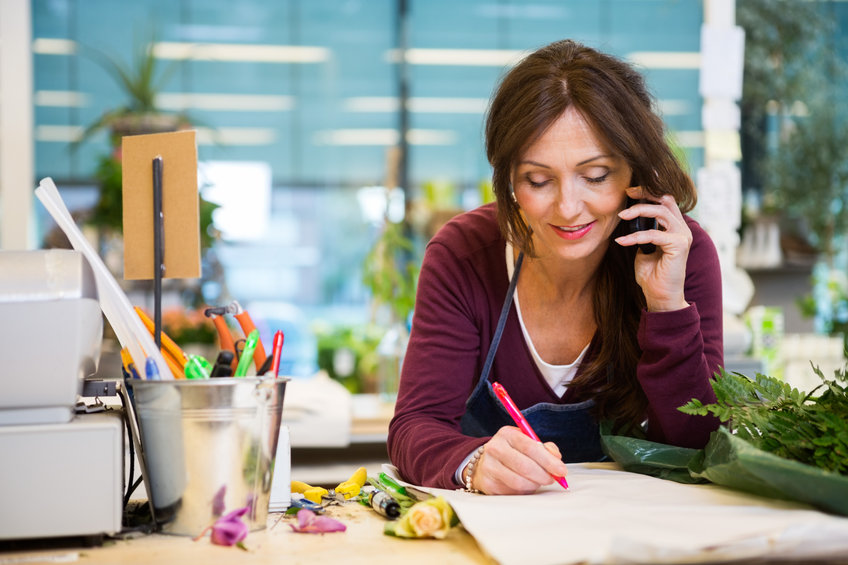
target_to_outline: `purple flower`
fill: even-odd
[[[318,516],[313,511],[304,508],[299,510],[297,514],[298,525],[289,524],[294,531],[298,533],[324,533],[346,531],[346,526],[337,520],[324,516]]]
[[[212,527],[211,540],[213,544],[230,546],[242,541],[248,535],[248,527],[240,518],[249,510],[248,506],[243,508],[233,511],[217,520]]]
[[[240,518],[247,512],[249,508],[245,507],[234,511],[218,519],[215,523],[208,527],[196,537],[194,539],[195,541],[201,538],[208,530],[212,529],[211,540],[213,544],[228,546],[237,545],[241,546],[242,539],[243,541],[248,533],[248,527]]]

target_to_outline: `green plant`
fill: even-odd
[[[100,157],[95,174],[100,186],[100,195],[88,220],[89,224],[121,232],[123,223],[122,208],[122,171],[120,150],[123,136],[167,132],[190,127],[193,121],[184,113],[170,113],[162,111],[156,104],[156,97],[177,68],[175,63],[160,71],[155,51],[155,37],[148,43],[143,45],[136,43],[131,63],[127,64],[100,50],[85,47],[84,52],[101,66],[119,85],[125,96],[125,104],[105,112],[94,122],[86,127],[81,137],[72,147],[76,147],[99,131],[108,130],[111,153]],[[201,249],[208,249],[218,235],[213,225],[213,213],[219,206],[200,197],[199,202],[200,237]]]
[[[848,123],[838,114],[833,106],[820,104],[810,108],[809,115],[793,119],[792,127],[787,130],[769,161],[770,165],[764,177],[767,181],[766,185],[774,197],[774,206],[793,217],[803,219],[809,232],[811,242],[823,255],[827,263],[832,266],[834,256],[838,253],[838,245],[848,229],[848,158]]]
[[[100,193],[97,201],[88,220],[89,224],[100,226],[117,231],[121,231],[123,222],[122,213],[122,163],[111,155],[102,155],[99,160],[95,175],[100,185]]]
[[[808,99],[811,85],[818,81],[816,65],[812,64],[814,41],[829,34],[828,23],[815,3],[786,0],[739,0],[736,5],[736,20],[745,31],[743,94],[740,102],[742,119],[743,181],[745,187],[763,188],[763,174],[768,168],[767,156],[772,145],[770,132],[781,127],[785,116],[790,113],[795,101]]]
[[[340,326],[318,325],[312,328],[317,340],[317,361],[319,368],[327,372],[330,377],[340,382],[352,393],[359,393],[367,390],[375,379],[378,360],[376,350],[384,331],[374,325],[354,326]]]
[[[716,403],[705,404],[695,399],[678,409],[687,414],[704,416],[710,413],[723,422],[740,438],[767,452],[838,473],[848,474],[848,376],[845,369],[835,372],[833,379],[826,379],[818,367],[812,367],[823,383],[809,393],[802,392],[775,378],[758,373],[753,381],[741,374],[722,371],[720,376],[711,382],[716,395]]]
[[[845,87],[846,66],[842,59],[835,20],[825,3],[784,0],[740,0],[737,4],[737,20],[746,34],[742,113],[743,181],[745,187],[759,190],[767,212],[780,214],[791,221],[783,223],[787,226],[797,226],[795,236],[810,240],[825,257],[828,262],[832,261],[836,244],[848,228],[848,208],[843,204],[848,196],[848,133],[845,114],[838,111]]]
[[[155,37],[148,43],[143,45],[136,42],[131,63],[126,63],[101,50],[85,47],[82,51],[100,65],[113,79],[121,89],[125,97],[125,104],[105,112],[94,122],[86,127],[78,143],[85,141],[98,132],[108,128],[110,135],[110,143],[113,148],[120,147],[121,137],[125,132],[141,132],[150,133],[173,130],[190,125],[191,121],[186,114],[164,113],[155,103],[158,94],[177,69],[176,64],[172,64],[163,71],[159,71],[159,63],[155,53]]]
[[[363,264],[363,282],[371,291],[373,300],[372,319],[376,318],[375,313],[381,306],[390,309],[395,322],[405,323],[414,306],[419,265],[411,258],[415,249],[412,240],[405,235],[405,224],[401,222],[392,222],[387,219],[380,237],[366,257]]]

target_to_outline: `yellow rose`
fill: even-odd
[[[386,531],[399,537],[414,538],[422,538],[429,537],[441,539],[445,538],[455,519],[452,508],[443,497],[437,497],[414,504]]]

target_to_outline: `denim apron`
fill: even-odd
[[[565,404],[542,402],[520,411],[543,442],[552,441],[558,446],[565,462],[599,461],[606,458],[600,446],[599,426],[592,412],[594,400],[590,399],[579,403]],[[489,380],[492,364],[508,317],[523,259],[524,254],[520,252],[491,345],[479,380],[466,403],[466,410],[460,421],[462,433],[476,437],[492,436],[503,426],[515,424],[496,396]]]

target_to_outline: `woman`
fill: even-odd
[[[571,41],[560,41],[529,55],[506,75],[491,102],[486,127],[486,144],[497,202],[460,215],[447,224],[428,244],[421,270],[413,324],[388,441],[389,455],[405,478],[418,484],[447,488],[463,487],[489,494],[529,493],[567,473],[565,462],[602,460],[598,424],[608,420],[625,433],[642,427],[650,440],[682,446],[703,447],[718,421],[687,416],[676,409],[692,398],[715,401],[709,380],[723,363],[721,286],[719,265],[714,245],[696,222],[684,215],[697,201],[694,186],[671,152],[642,77],[623,62]],[[517,429],[492,392],[491,382],[501,382],[544,443],[532,441]],[[630,233],[628,227],[637,216],[658,222],[652,229]]]

